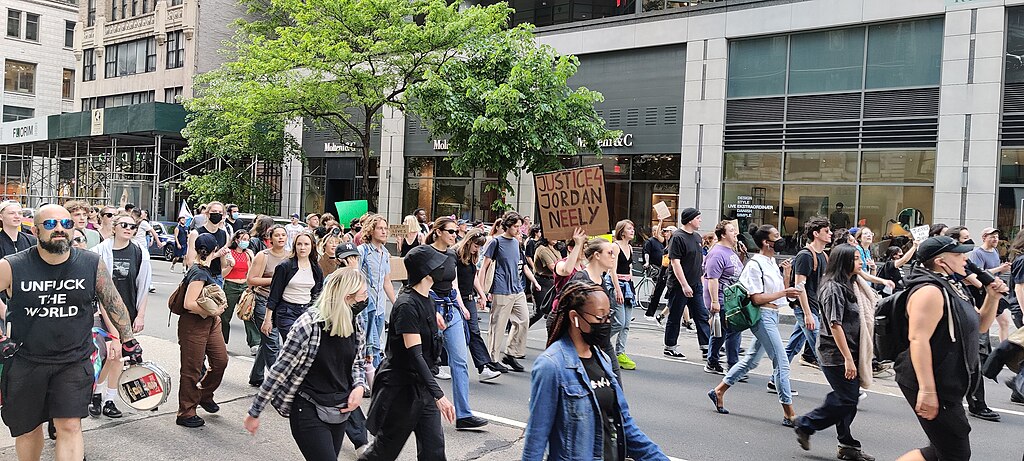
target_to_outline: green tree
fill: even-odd
[[[262,19],[241,23],[229,46],[232,59],[220,68],[199,78],[196,86],[203,90],[186,106],[197,113],[190,118],[186,136],[197,136],[204,116],[234,122],[224,125],[238,141],[260,141],[243,146],[246,150],[255,145],[268,147],[257,128],[303,118],[331,131],[362,153],[362,193],[369,197],[370,136],[379,123],[382,107],[405,110],[405,91],[428,73],[453,59],[463,44],[483,40],[505,28],[510,10],[505,3],[460,10],[458,4],[449,5],[445,0],[248,0],[248,9]],[[207,152],[220,156],[224,142],[206,144],[218,148]]]
[[[618,132],[606,130],[593,105],[604,99],[600,93],[581,87],[574,90],[566,83],[578,70],[579,60],[572,55],[560,55],[553,47],[535,42],[531,25],[523,25],[465,45],[459,59],[448,61],[410,91],[410,110],[422,116],[434,140],[447,137],[454,170],[463,173],[479,168],[497,174],[497,185],[488,187],[499,191],[501,198],[514,191],[508,176],[513,173],[518,177],[522,171],[541,173],[560,168],[558,157],[585,151],[601,154],[599,141],[618,136]],[[491,206],[498,211],[508,208],[503,198]]]

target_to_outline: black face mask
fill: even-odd
[[[210,213],[209,216],[209,222],[215,224],[219,224],[223,218],[223,214],[221,213]]]
[[[773,249],[775,253],[782,253],[785,249],[786,244],[785,240],[780,238],[780,239],[773,242],[772,243]]]
[[[610,339],[612,326],[610,322],[606,323],[592,323],[586,322],[590,325],[591,332],[586,332],[581,329],[580,331],[582,339],[589,345],[594,346],[601,346],[608,343]],[[575,325],[579,328],[578,318]]]
[[[351,307],[353,315],[357,315],[364,310],[368,305],[368,300],[365,300],[354,303]]]
[[[974,239],[968,239],[961,243],[968,245],[973,245],[976,243],[972,240]]]

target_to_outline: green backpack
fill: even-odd
[[[736,282],[724,290],[724,303],[723,308],[729,329],[734,332],[739,332],[750,328],[755,324],[760,321],[761,315],[760,307],[753,302],[742,283]],[[764,283],[763,267],[762,269],[762,287]]]

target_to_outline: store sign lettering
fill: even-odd
[[[446,139],[440,139],[438,140],[433,140],[433,150],[438,151],[449,151],[448,140]]]
[[[753,196],[744,195],[735,197],[737,202],[727,205],[727,208],[735,211],[736,218],[748,218],[752,217],[754,211],[770,211],[774,210],[774,206],[767,204],[753,204]]]
[[[34,118],[0,124],[0,144],[10,144],[46,140],[48,130],[47,117],[36,117]]]
[[[324,152],[356,152],[356,147],[350,143],[338,143],[328,142],[324,144]]]
[[[625,133],[618,137],[599,140],[597,144],[600,148],[606,148],[633,147],[633,141],[634,135],[631,133]],[[582,139],[578,139],[578,146],[582,148],[586,147],[585,143]]]

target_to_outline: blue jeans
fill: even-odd
[[[364,329],[366,336],[366,350],[365,354],[371,357],[374,368],[378,368],[382,359],[383,346],[382,342],[382,338],[385,320],[383,313],[371,312],[365,310],[359,314],[359,321],[363,323]]]
[[[452,379],[453,397],[452,401],[455,407],[457,418],[464,418],[472,416],[469,403],[469,381],[467,359],[468,353],[465,321],[460,312],[455,312],[443,333],[444,337],[444,346],[448,355],[448,364],[450,368]]]
[[[712,336],[709,340],[709,348],[708,352],[707,363],[712,366],[718,366],[720,363],[720,357],[719,350],[724,343],[725,346],[728,369],[732,367],[739,361],[739,351],[741,344],[742,336],[742,332],[736,331],[732,331],[728,326],[725,316],[724,309],[720,309],[718,315],[722,324],[723,336],[719,337]]]
[[[703,288],[701,283],[691,285],[693,289],[693,297],[687,298],[678,285],[674,287],[668,292],[669,314],[665,330],[664,342],[666,347],[676,347],[678,339],[684,307],[689,307],[691,317],[696,324],[698,341],[702,349],[707,347],[711,334],[709,320],[709,310],[704,306],[703,297]]]
[[[812,312],[812,317],[814,318],[815,330],[807,329],[804,319],[803,309],[797,308],[793,310],[796,323],[785,351],[790,362],[802,349],[806,340],[809,349],[813,352],[815,358],[818,357],[816,346],[820,327],[819,314]]]
[[[614,345],[616,355],[625,353],[626,343],[628,339],[630,325],[635,295],[633,291],[631,282],[618,281],[619,285],[624,297],[624,301],[622,305],[615,303],[615,300],[611,300],[613,305],[612,328],[612,335],[617,337]]]
[[[279,338],[278,329],[272,328],[269,336],[260,332],[261,340],[258,352],[249,377],[249,384],[263,383],[264,378],[264,369],[272,366],[276,360],[279,349]],[[266,310],[267,298],[256,294],[255,299],[252,321],[257,325],[262,325],[266,315]]]
[[[742,360],[730,368],[723,380],[725,384],[732,386],[751,370],[756,369],[762,356],[766,353],[771,358],[773,365],[772,381],[777,383],[780,403],[791,406],[792,402],[791,388],[789,376],[790,372],[790,362],[786,359],[784,346],[778,329],[779,315],[777,310],[768,308],[761,308],[761,320],[752,326],[750,330],[754,338]]]

